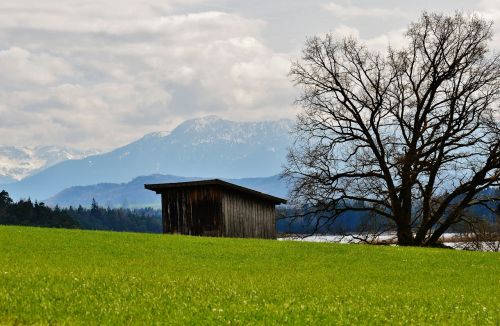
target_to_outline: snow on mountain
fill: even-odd
[[[171,133],[172,138],[172,143],[177,140],[188,141],[183,144],[196,146],[221,142],[232,144],[247,144],[252,143],[255,145],[260,145],[264,143],[271,137],[281,137],[284,132],[288,133],[292,127],[291,120],[282,120],[267,122],[260,122],[238,123],[222,119],[215,116],[209,116],[204,118],[189,120],[177,128]]]
[[[35,173],[65,160],[80,159],[84,157],[99,153],[95,150],[89,150],[83,151],[66,147],[50,146],[28,147],[0,146],[0,184],[10,183],[24,178]]]
[[[290,131],[294,121],[286,120],[255,122],[236,122],[222,119],[214,115],[202,118],[185,121],[170,132],[151,133],[134,142],[107,153],[87,157],[83,159],[63,161],[38,173],[6,187],[14,198],[29,197],[42,200],[53,196],[63,189],[74,186],[83,186],[101,183],[122,183],[141,175],[164,174],[182,176],[196,176],[204,178],[233,178],[266,177],[281,173],[282,167],[286,160],[287,149],[291,143]]]

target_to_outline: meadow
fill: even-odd
[[[206,238],[182,236],[0,226],[0,324],[292,324],[341,325],[364,324],[483,324],[498,325],[500,321],[500,257],[499,253],[469,252],[450,250],[245,239]]]

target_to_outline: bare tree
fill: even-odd
[[[294,186],[291,195],[293,202],[308,205],[310,212],[331,212],[329,218],[334,219],[347,211],[369,212],[385,219],[396,232],[399,245],[429,246],[436,245],[441,235],[451,226],[462,221],[468,215],[463,213],[471,206],[486,203],[494,198],[481,195],[486,188],[498,186],[500,178],[500,131],[498,102],[500,93],[500,57],[489,52],[488,44],[492,37],[492,23],[476,16],[457,13],[453,15],[423,13],[418,21],[410,24],[406,34],[407,46],[401,49],[388,48],[386,55],[370,50],[352,38],[338,40],[332,35],[310,38],[305,45],[302,59],[292,65],[291,75],[303,91],[297,101],[303,108],[298,117],[295,143],[289,153],[284,173]]]
[[[500,252],[500,223],[496,221],[491,222],[477,217],[474,223],[465,224],[466,227],[460,232],[452,234],[454,236],[447,240],[449,242],[454,242],[454,246],[464,250],[483,251]]]

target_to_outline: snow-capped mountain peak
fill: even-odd
[[[187,176],[229,178],[264,177],[279,174],[286,159],[287,149],[291,143],[290,131],[294,121],[288,120],[253,122],[238,122],[222,119],[216,115],[184,121],[170,132],[156,133],[149,134],[136,141],[112,151],[84,159],[64,161],[6,187],[13,198],[26,197],[46,199],[65,188],[77,185],[81,186],[105,182],[126,182],[140,175],[163,174]]]
[[[149,133],[142,137],[143,140],[154,139],[158,139],[163,138],[169,135],[170,133],[170,131],[161,131],[159,132],[155,132]]]
[[[210,143],[221,142],[229,144],[245,144],[249,143],[256,144],[261,144],[266,138],[281,137],[289,133],[294,121],[285,119],[276,121],[252,122],[237,122],[226,120],[214,115],[185,121],[171,132],[171,141],[177,143],[182,140],[184,143],[196,146]]]
[[[79,159],[91,155],[97,154],[98,150],[79,150],[65,147],[53,146],[22,147],[10,146],[0,146],[0,184],[7,183],[22,179],[39,171],[65,160],[70,160]]]

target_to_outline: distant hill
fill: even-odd
[[[151,133],[132,143],[105,154],[90,156],[84,159],[64,161],[18,182],[5,186],[13,198],[28,197],[35,199],[46,199],[69,187],[91,185],[99,183],[122,183],[141,175],[164,174],[186,176],[229,178],[242,178],[274,175],[281,172],[281,166],[285,161],[287,149],[291,143],[290,131],[293,123],[291,120],[283,120],[263,122],[233,122],[213,116],[185,121],[169,133]]]
[[[179,182],[197,180],[202,178],[194,178],[155,174],[157,175],[138,177],[127,183],[104,183],[87,186],[78,186],[69,188],[62,191],[56,195],[45,201],[48,205],[53,206],[57,205],[65,207],[82,205],[83,206],[90,206],[93,198],[102,206],[117,207],[128,207],[133,208],[150,206],[159,208],[161,205],[160,196],[151,191],[144,189],[144,184],[153,183]],[[273,195],[281,197],[287,197],[287,187],[285,181],[281,179],[279,175],[269,177],[257,178],[229,179],[224,179],[227,181]]]

